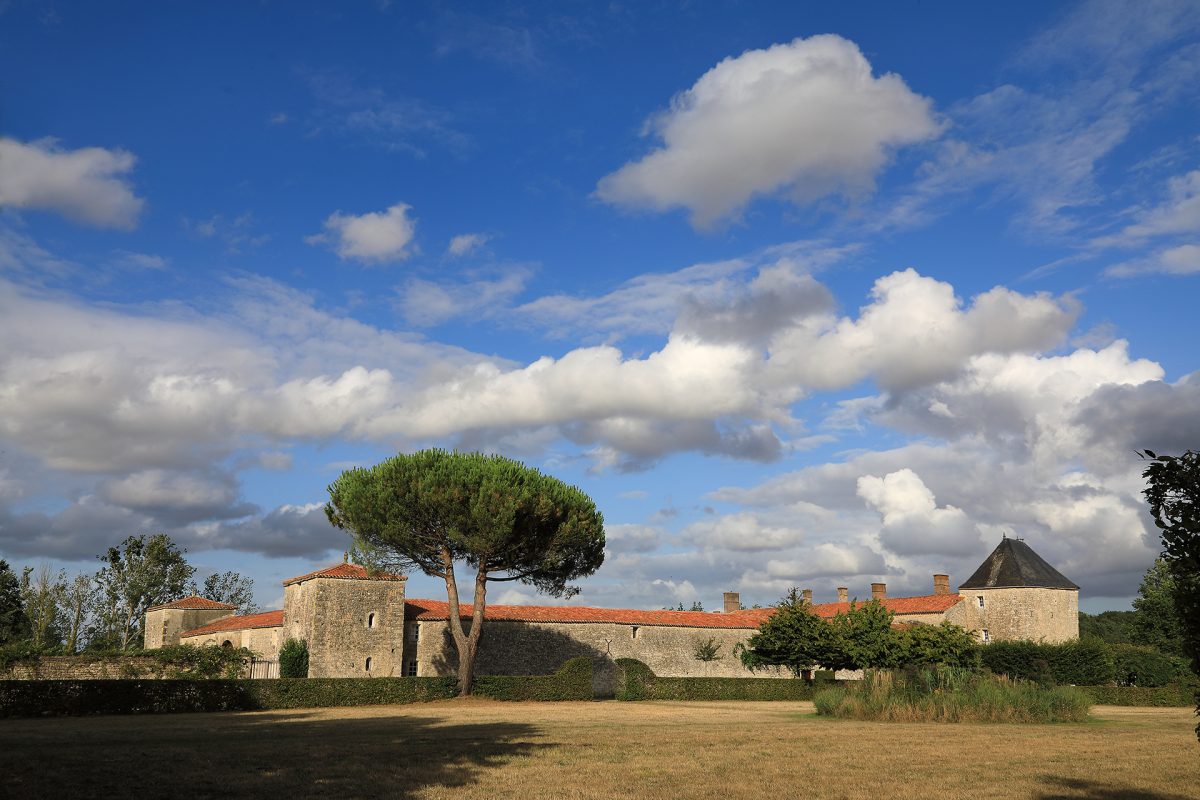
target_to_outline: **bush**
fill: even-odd
[[[981,664],[994,673],[1047,686],[1052,684],[1067,685],[1100,685],[1112,683],[1118,675],[1111,647],[1099,639],[1091,638],[1057,644],[1047,644],[1028,641],[1001,641],[983,646],[980,651]]]
[[[226,648],[213,645],[200,646],[188,645],[175,645],[156,649],[140,651],[142,655],[156,659],[164,669],[164,675],[169,678],[204,679],[212,679],[221,678],[232,679],[240,677],[245,665],[253,657],[253,653],[245,648]]]
[[[279,670],[281,678],[308,678],[309,656],[307,641],[289,638],[282,645],[279,655]]]
[[[1189,671],[1185,660],[1177,656],[1168,655],[1148,647],[1122,644],[1111,646],[1115,664],[1115,676],[1117,684],[1121,686],[1162,687],[1174,682],[1187,675]]]
[[[540,700],[544,701],[593,700],[593,665],[591,659],[584,657],[567,660],[553,675],[537,676],[499,676],[477,675],[474,681],[474,690],[476,694],[499,700]]]
[[[1035,683],[952,668],[912,669],[897,673],[871,672],[858,685],[819,690],[813,700],[818,714],[843,718],[886,721],[987,722],[1022,722],[1029,723],[1076,722],[1086,720],[1092,699],[1088,692],[1072,687],[1042,688]]]
[[[640,700],[810,700],[813,695],[813,685],[805,681],[793,678],[660,678],[644,663],[635,659],[616,659],[619,675],[616,699],[629,701]]]
[[[1196,689],[1190,685],[1171,684],[1164,686],[1154,687],[1132,686],[1099,686],[1077,687],[1089,695],[1095,704],[1123,706],[1156,707],[1190,707],[1195,703]]]

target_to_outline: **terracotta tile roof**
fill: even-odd
[[[658,626],[737,629],[755,629],[775,612],[774,608],[752,609],[729,613],[611,609],[574,606],[532,606],[488,605],[485,611],[485,619],[536,622],[567,623],[607,623]],[[896,615],[941,613],[962,600],[959,595],[933,595],[925,597],[891,598],[884,602]],[[426,621],[444,620],[449,618],[448,602],[444,601],[414,598],[406,600],[406,616],[411,619]],[[823,618],[832,618],[839,612],[847,612],[850,607],[850,603],[830,603],[812,606],[814,613]],[[465,617],[470,616],[470,605],[462,605],[459,612]]]
[[[366,568],[360,565],[347,563],[340,563],[333,566],[288,579],[283,582],[284,586],[315,578],[353,579],[362,580],[398,581],[406,581],[406,576],[380,572],[373,575],[368,575]]]
[[[181,638],[197,636],[224,631],[253,629],[282,626],[284,610],[273,610],[250,615],[228,617],[180,634]]]
[[[237,606],[219,602],[193,595],[185,598],[153,606],[147,609],[147,612],[162,609],[203,610],[236,610]]]

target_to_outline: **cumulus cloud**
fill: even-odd
[[[929,100],[911,91],[898,74],[873,75],[871,65],[854,43],[834,35],[822,35],[743,53],[720,62],[646,124],[647,131],[662,140],[662,146],[600,180],[596,193],[602,200],[619,205],[660,211],[685,207],[698,227],[735,213],[757,195],[783,193],[799,205],[836,193],[855,198],[869,193],[893,149],[932,138],[940,131]]]
[[[720,550],[752,552],[790,548],[802,542],[805,536],[803,529],[793,526],[775,524],[752,512],[739,512],[696,521],[685,527],[680,536],[704,547]]]
[[[456,258],[465,256],[476,251],[481,248],[492,238],[486,234],[478,233],[468,233],[454,236],[449,243],[446,252],[447,256]]]
[[[226,549],[258,553],[271,557],[300,557],[319,558],[335,550],[345,550],[350,544],[348,537],[329,523],[321,502],[301,505],[282,505],[261,516],[248,519],[195,527],[193,542],[207,549]]]
[[[933,555],[940,554],[969,555],[981,552],[984,546],[978,530],[962,510],[953,506],[938,507],[933,494],[914,471],[906,468],[881,477],[866,475],[857,480],[857,492],[867,504],[880,512],[883,524],[879,540],[889,551],[902,555]]]
[[[53,211],[74,220],[97,226],[130,229],[135,227],[144,202],[134,194],[127,177],[137,160],[131,153],[118,149],[112,150],[96,147],[65,150],[52,138],[25,143],[9,138],[0,138],[0,207]]]
[[[159,519],[169,520],[178,524],[211,519],[245,517],[259,510],[252,504],[240,502],[240,488],[232,475],[216,473],[203,474],[161,470],[144,470],[106,481],[101,486],[101,493],[106,500],[115,505],[153,515]]]
[[[413,254],[411,244],[415,235],[416,221],[409,217],[410,206],[399,202],[382,212],[368,212],[358,216],[336,212],[330,215],[324,223],[325,232],[305,238],[308,244],[328,244],[342,260],[352,259],[367,263],[384,263],[404,260]]]

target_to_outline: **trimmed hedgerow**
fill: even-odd
[[[1106,705],[1152,707],[1191,707],[1195,702],[1195,689],[1190,686],[1173,684],[1159,687],[1127,686],[1086,686],[1077,688],[1087,693],[1095,704]]]
[[[567,660],[553,675],[535,676],[502,676],[480,675],[474,678],[474,690],[476,694],[499,700],[514,701],[528,700],[557,701],[593,699],[593,663],[587,656]]]
[[[1112,644],[1110,647],[1114,658],[1116,683],[1121,686],[1150,687],[1163,687],[1186,678],[1190,672],[1187,662],[1180,657],[1166,654],[1148,647],[1126,644]]]
[[[1112,683],[1116,678],[1116,666],[1111,649],[1105,642],[1097,639],[1085,639],[1057,644],[1047,644],[1028,641],[1004,641],[991,643],[981,648],[980,657],[983,666],[994,673],[1017,679],[1031,681],[1044,685],[1102,685]]]
[[[615,699],[628,701],[643,700],[808,700],[813,698],[813,685],[803,680],[791,678],[666,678],[657,676],[647,665],[637,659],[617,659],[618,673],[618,686]],[[834,685],[823,680],[822,685]]]

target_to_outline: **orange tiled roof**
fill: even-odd
[[[314,578],[354,579],[361,580],[399,581],[406,581],[406,576],[380,572],[373,575],[368,575],[366,568],[360,565],[347,563],[340,563],[334,566],[312,572],[283,581],[284,586]]]
[[[181,638],[185,638],[223,631],[252,629],[283,626],[283,610],[273,610],[250,615],[228,617],[180,634]]]
[[[728,613],[615,609],[573,606],[534,606],[488,605],[485,610],[485,619],[533,622],[568,623],[605,623],[681,627],[740,629],[755,629],[775,612],[774,608],[751,609]],[[891,598],[884,601],[885,606],[898,615],[942,613],[963,599],[958,595],[932,595],[927,597]],[[406,617],[426,621],[445,620],[450,616],[447,601],[414,598],[406,600]],[[822,618],[833,618],[837,613],[850,611],[850,603],[829,603],[812,606],[812,611]],[[471,605],[463,604],[459,611],[465,618],[471,614]]]
[[[203,610],[236,610],[236,605],[222,603],[194,595],[185,598],[153,606],[147,609],[147,612],[162,609]]]

